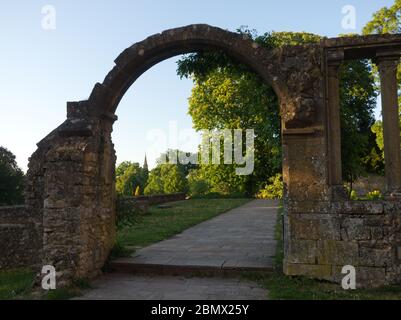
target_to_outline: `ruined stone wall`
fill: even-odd
[[[283,132],[284,141],[299,140],[300,144],[288,145],[284,150],[284,157],[293,157],[294,161],[288,161],[283,172],[288,175],[289,187],[285,204],[284,227],[284,248],[285,252],[284,273],[288,275],[298,275],[338,282],[345,276],[340,272],[345,265],[353,265],[356,269],[357,287],[374,287],[390,284],[399,283],[401,279],[401,203],[399,198],[383,201],[350,201],[342,185],[341,157],[339,76],[338,72],[340,64],[346,60],[372,58],[382,50],[388,50],[391,46],[399,46],[400,37],[388,36],[379,39],[374,36],[331,39],[322,41],[321,70],[323,82],[314,95],[316,99],[323,96],[323,102],[319,103],[317,110],[323,118],[315,124],[322,127],[320,134],[322,141],[311,136],[289,135]],[[301,171],[311,166],[322,169],[315,171],[315,176]],[[318,148],[322,149],[317,157],[313,145]],[[386,176],[391,175],[386,168]],[[395,177],[401,173],[394,172]],[[321,186],[322,193],[317,192]],[[295,161],[298,156],[301,161]],[[396,101],[394,105],[398,111]]]
[[[145,200],[150,204],[148,205],[153,205],[165,203],[170,202],[185,200],[187,198],[186,197],[185,193],[178,193],[174,194],[155,195],[147,196],[141,196],[137,198]]]
[[[133,208],[139,212],[146,213],[149,206],[154,205],[184,200],[186,199],[185,193],[174,193],[176,194],[171,194],[153,195],[147,196],[125,197],[117,199],[117,207],[123,207],[128,206]]]
[[[288,239],[285,257],[284,270],[287,275],[303,275],[338,282],[345,276],[341,274],[342,267],[350,264],[356,268],[357,287],[375,287],[399,282],[401,274],[401,206],[398,202],[390,201],[343,201],[345,202],[315,203],[305,206],[300,203],[291,203],[287,209],[289,213],[285,216],[285,227]]]
[[[42,225],[42,215],[40,211],[36,211],[27,206],[8,206],[4,207],[0,207],[0,269],[23,267],[34,267],[41,263],[42,245],[42,236],[43,232]]]
[[[90,278],[99,274],[114,243],[115,237],[115,199],[114,174],[115,156],[114,147],[111,141],[111,125],[105,120],[93,118],[82,119],[71,117],[38,144],[38,149],[31,158],[27,175],[26,200],[34,209],[43,212],[43,250],[42,265],[53,265],[56,269],[60,286],[67,284],[73,279],[80,278]]]

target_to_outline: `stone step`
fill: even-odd
[[[264,273],[273,271],[274,267],[262,267],[226,266],[228,267],[222,266],[194,265],[189,264],[185,265],[163,264],[141,263],[137,263],[121,260],[122,261],[116,260],[109,264],[110,272],[130,274],[135,274],[175,276],[187,276],[201,273],[210,276],[238,276],[245,272],[257,272]]]

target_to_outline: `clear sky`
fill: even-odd
[[[2,0],[0,6],[0,144],[16,154],[19,165],[26,171],[28,158],[36,148],[36,143],[66,119],[66,101],[86,100],[96,82],[102,82],[106,74],[113,66],[113,61],[123,49],[148,36],[166,29],[196,23],[205,23],[233,31],[243,25],[262,33],[269,31],[306,31],[330,37],[349,32],[359,32],[375,11],[382,7],[391,5],[393,0],[278,0],[241,1],[231,0],[132,0],[98,1],[54,0],[40,1]],[[126,160],[141,162],[151,143],[146,137],[151,129],[167,130],[171,126],[176,124],[179,130],[192,128],[191,119],[187,114],[188,100],[193,82],[189,80],[180,80],[176,73],[176,58],[172,58],[157,65],[143,75],[129,90],[123,99],[117,111],[119,118],[114,127],[113,137],[119,162]],[[344,5],[353,5],[356,10],[356,30],[343,30],[341,22],[343,18],[342,9]],[[51,5],[56,9],[55,29],[46,30],[41,27],[44,16],[41,11],[44,5]],[[164,146],[158,146],[148,155],[149,165],[153,166],[156,154],[163,151]],[[177,145],[183,149],[194,152],[197,144],[189,141],[186,145]]]

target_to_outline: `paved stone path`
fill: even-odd
[[[272,258],[275,254],[276,242],[274,238],[274,229],[277,217],[278,201],[255,200],[240,207],[190,228],[171,238],[154,244],[136,251],[133,257],[118,259],[113,265],[118,267],[123,265],[150,266],[154,265],[163,266],[181,266],[208,267],[222,269],[273,269],[273,263]]]
[[[277,217],[278,201],[255,200],[240,207],[188,229],[182,233],[171,238],[138,250],[132,257],[115,260],[113,264],[117,271],[136,272],[139,266],[142,271],[154,267],[158,268],[169,267],[177,268],[188,267],[223,270],[268,270],[273,268],[273,257],[275,253],[276,242],[274,238],[274,228]],[[266,299],[268,293],[251,282],[246,282],[233,278],[208,278],[173,276],[162,276],[158,275],[144,275],[115,273],[106,275],[93,283],[94,289],[86,293],[82,298],[89,299],[196,299],[202,300],[215,299]]]
[[[91,284],[93,288],[81,297],[75,299],[80,300],[263,300],[267,299],[268,292],[261,288],[255,283],[232,278],[193,278],[174,276],[160,276],[117,274],[108,274]]]

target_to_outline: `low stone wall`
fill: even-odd
[[[121,198],[117,200],[117,206],[116,204],[117,212],[117,220],[116,218],[117,227],[124,226],[126,221],[134,219],[138,216],[147,214],[149,206],[159,204],[176,201],[185,200],[186,196],[184,193],[179,193],[177,194],[157,195],[149,196],[127,197]]]
[[[142,214],[146,214],[148,210],[149,204],[148,200],[146,199],[139,199],[135,197],[125,197],[117,200],[117,216],[118,214],[118,210],[119,208],[123,208],[127,206]]]
[[[304,275],[331,281],[340,282],[344,276],[341,272],[344,266],[351,265],[355,267],[357,287],[377,287],[387,284],[394,284],[399,282],[401,278],[401,204],[394,201],[348,201],[322,204],[311,203],[307,204],[294,203],[288,205],[284,221],[285,239],[285,253],[284,272],[288,275]]]
[[[142,196],[136,197],[134,198],[140,201],[143,200],[147,200],[149,204],[150,205],[163,204],[163,203],[179,201],[187,199],[185,193],[177,193],[175,194],[153,195],[149,196]]]
[[[30,207],[24,206],[5,206],[0,208],[0,269],[34,266],[41,262],[42,242],[42,238],[43,232],[42,223],[43,215]]]
[[[171,202],[185,200],[187,196],[183,193],[179,193],[175,194],[157,195],[147,196],[127,197],[121,198],[117,200],[117,208],[123,208],[128,206],[132,208],[136,211],[141,214],[146,214],[148,210],[149,206],[154,205]]]
[[[36,210],[29,206],[0,206],[0,269],[23,267],[35,267],[42,263],[43,255],[43,236],[44,232],[43,223],[43,215],[40,210]],[[169,202],[177,201],[185,199],[185,194],[171,194],[169,195],[143,196],[119,199],[117,204],[124,204],[137,208],[139,213],[145,214],[149,206]]]

